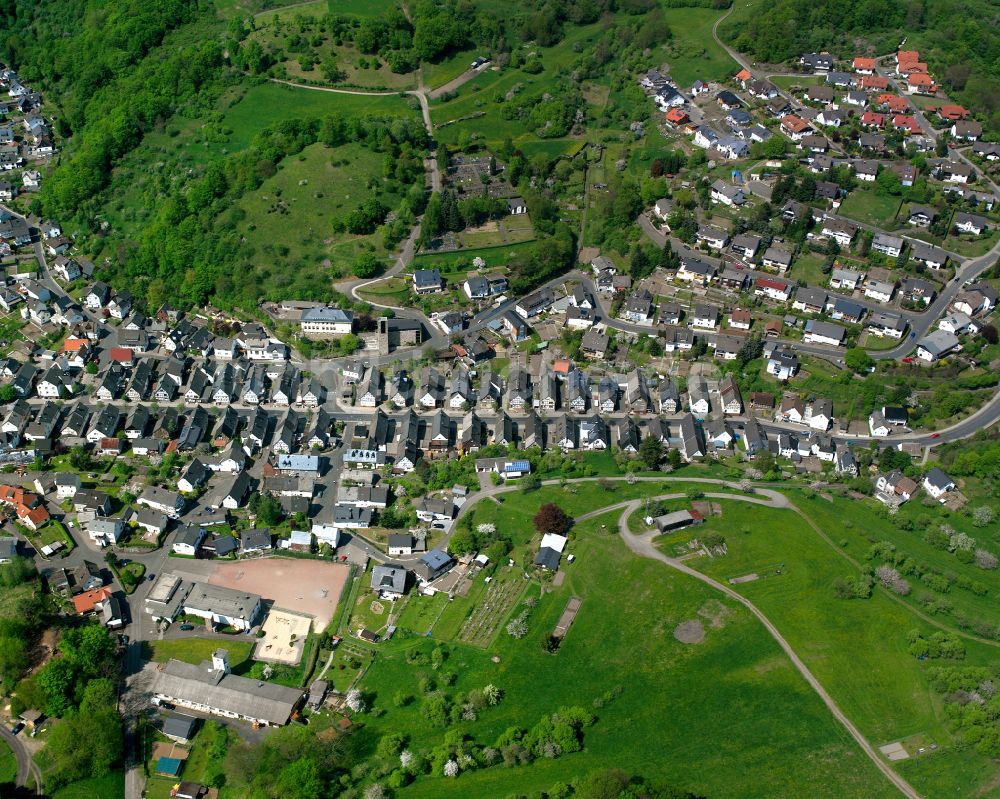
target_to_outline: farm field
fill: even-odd
[[[500,706],[484,710],[479,720],[462,725],[462,732],[486,744],[511,725],[530,726],[542,715],[564,704],[599,708],[597,724],[585,730],[585,752],[534,762],[530,767],[496,768],[468,772],[455,779],[425,777],[399,793],[401,797],[489,796],[535,792],[594,769],[612,767],[663,778],[713,797],[794,795],[892,797],[889,785],[845,738],[766,633],[740,607],[719,600],[711,590],[656,563],[637,559],[612,533],[619,514],[613,512],[578,525],[573,549],[578,560],[567,569],[564,585],[548,590],[530,612],[528,636],[516,641],[502,630],[490,649],[458,645],[448,646],[440,672],[420,669],[436,643],[402,638],[385,648],[361,684],[384,714],[369,722],[377,730],[406,729],[425,746],[445,734],[424,715],[417,682],[421,673],[435,679],[450,672],[456,679],[446,692],[467,691],[493,681],[505,694]],[[561,617],[570,595],[582,598],[581,610],[557,654],[546,654],[540,643]],[[707,636],[697,645],[681,644],[672,633],[678,623],[705,617]],[[390,700],[398,691],[418,696],[403,708]],[[744,778],[748,771],[756,775],[749,785]]]
[[[948,759],[952,738],[946,726],[940,696],[931,690],[926,673],[931,664],[920,662],[907,651],[909,631],[934,632],[933,628],[900,603],[878,590],[868,600],[840,600],[834,595],[833,583],[858,571],[790,511],[747,507],[722,501],[723,514],[702,527],[662,538],[659,546],[669,553],[678,542],[713,532],[725,536],[728,553],[721,558],[689,560],[688,564],[722,581],[756,572],[761,578],[733,586],[770,618],[828,691],[875,746],[918,734],[926,736],[945,751],[920,757],[906,771],[915,779],[936,769],[922,764],[942,756]],[[796,495],[793,499],[826,530],[838,537],[832,519],[844,519],[843,506],[821,519],[818,508],[828,502],[821,498],[809,500]],[[975,796],[980,786],[953,773],[953,781],[944,780],[947,771],[934,777],[938,782],[947,781],[946,795]],[[995,663],[998,651],[966,640],[966,664]],[[974,774],[995,776],[995,770],[987,769],[987,761],[966,750],[962,753]]]

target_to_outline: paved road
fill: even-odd
[[[23,787],[27,785],[29,776],[33,779],[36,788],[41,794],[42,780],[41,771],[34,762],[27,748],[23,746],[19,738],[13,735],[6,726],[0,725],[0,737],[11,749],[14,754],[17,765],[17,772],[15,782],[16,787]]]
[[[628,529],[628,517],[641,507],[642,500],[633,500],[621,515],[619,522],[619,533],[626,544],[635,554],[663,562],[676,570],[701,581],[747,608],[761,623],[783,650],[806,681],[821,699],[835,718],[856,742],[875,765],[903,794],[911,799],[920,799],[920,794],[904,779],[891,768],[836,703],[768,617],[746,598],[729,587],[699,572],[676,559],[667,556],[653,545],[649,535],[636,536]],[[746,500],[751,498],[737,495],[721,495],[728,499]]]

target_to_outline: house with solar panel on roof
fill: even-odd
[[[490,458],[481,458],[476,460],[476,471],[483,473],[494,472],[499,474],[505,479],[516,479],[531,473],[531,463],[526,459]]]

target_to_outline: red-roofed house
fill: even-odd
[[[33,508],[29,508],[24,506],[16,506],[17,514],[21,522],[35,532],[47,524],[50,519],[49,513],[44,506],[39,505]]]
[[[117,362],[131,364],[134,359],[134,352],[130,349],[122,347],[111,348],[110,357],[113,362]]]
[[[113,593],[109,587],[103,587],[98,589],[82,593],[73,597],[74,606],[78,615],[85,615],[99,609],[103,602],[110,598]]]
[[[895,113],[902,113],[909,107],[909,103],[904,97],[889,93],[882,93],[878,99],[878,104],[886,107],[891,111]]]
[[[959,105],[943,105],[937,112],[941,119],[948,121],[958,121],[967,119],[971,113],[965,108]]]
[[[762,277],[756,279],[754,292],[756,295],[763,296],[779,301],[788,301],[791,288],[789,283],[783,280]]]
[[[928,73],[914,72],[908,76],[907,90],[909,94],[933,94],[937,92],[937,87],[932,77]]]
[[[737,81],[744,85],[753,78],[752,74],[746,69],[742,69],[741,71],[737,73],[735,77]]]
[[[917,120],[911,115],[896,114],[893,118],[892,125],[895,129],[904,130],[909,133],[917,135],[922,132]]]
[[[811,130],[810,126],[806,121],[794,114],[788,114],[781,119],[781,131],[794,141],[799,141]]]
[[[867,111],[861,116],[860,124],[867,127],[875,127],[879,128],[884,126],[886,121],[886,116],[881,113]]]
[[[907,75],[914,73],[929,73],[928,65],[923,62],[915,62],[913,63],[909,63],[903,67],[903,71]]]
[[[863,75],[873,75],[876,67],[876,58],[860,57],[855,57],[853,61],[853,67],[856,72]]]
[[[902,75],[907,66],[916,63],[920,62],[919,52],[914,50],[915,51],[898,51],[896,55],[897,72]]]
[[[866,90],[874,90],[883,91],[888,88],[889,83],[888,78],[878,75],[867,75],[862,76],[858,84],[861,89]]]
[[[572,371],[573,365],[571,361],[567,359],[560,359],[553,362],[553,371],[557,374],[567,374]]]
[[[48,522],[50,517],[39,496],[18,486],[0,485],[0,502],[13,508],[20,521],[33,530],[38,530]]]
[[[680,125],[686,123],[689,118],[687,113],[683,110],[679,108],[672,108],[665,114],[667,122],[676,125]]]

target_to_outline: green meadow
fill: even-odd
[[[489,649],[451,644],[441,670],[457,676],[446,692],[465,691],[493,682],[504,691],[504,701],[459,728],[479,744],[491,744],[508,726],[530,727],[542,716],[568,705],[582,705],[596,714],[597,722],[585,731],[584,751],[519,767],[472,770],[453,780],[436,776],[422,777],[398,794],[402,797],[495,796],[542,790],[592,770],[612,767],[663,778],[713,797],[829,796],[888,797],[895,793],[837,725],[761,626],[743,609],[694,580],[630,554],[615,532],[618,513],[612,512],[578,525],[572,549],[577,560],[565,568],[565,582],[557,588],[547,584],[530,616],[528,635],[517,641],[501,630]],[[407,664],[407,653],[415,648],[429,653],[436,641],[403,636],[384,648],[361,685],[372,697],[379,714],[367,722],[374,732],[406,731],[413,746],[426,747],[440,741],[446,730],[433,726],[423,711],[418,684],[421,676],[438,677],[437,672]],[[543,638],[552,630],[571,596],[581,597],[583,606],[556,655],[543,650]],[[705,622],[706,637],[698,644],[682,644],[672,634],[678,623],[701,618]],[[417,697],[408,706],[398,707],[392,699],[401,690]],[[559,495],[547,488],[535,496],[534,504]],[[539,584],[530,582],[526,595],[539,597]]]

